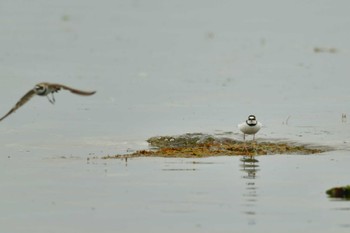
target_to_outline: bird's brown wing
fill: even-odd
[[[50,84],[50,87],[53,88],[57,91],[61,89],[61,88],[69,91],[75,94],[88,96],[91,95],[95,94],[97,92],[95,91],[84,91],[76,89],[60,84]]]
[[[3,116],[0,120],[1,121],[9,115],[14,112],[23,105],[31,99],[35,94],[35,92],[33,88],[32,90],[28,91],[16,104],[7,114]]]

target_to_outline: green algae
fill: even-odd
[[[330,196],[328,197],[334,198],[338,198],[350,200],[350,185],[346,186],[340,187],[335,187],[328,190],[325,192]]]

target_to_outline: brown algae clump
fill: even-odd
[[[328,197],[335,198],[340,198],[350,200],[350,185],[342,187],[335,187],[328,190],[325,192],[330,196]]]
[[[304,145],[295,145],[286,143],[274,142],[238,141],[230,138],[216,137],[210,135],[198,133],[194,133],[190,134],[186,134],[178,136],[162,136],[149,138],[147,141],[151,149],[147,150],[140,150],[130,154],[109,156],[101,157],[105,159],[112,158],[135,157],[172,157],[195,158],[227,155],[225,156],[241,155],[250,156],[274,154],[312,154],[324,152],[326,149],[316,148],[310,148]]]

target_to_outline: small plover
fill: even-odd
[[[245,141],[245,136],[246,134],[251,135],[253,134],[253,140],[255,140],[255,134],[261,129],[262,125],[261,123],[257,121],[255,116],[253,115],[249,115],[247,120],[244,122],[238,125],[238,127],[243,133],[243,137]]]
[[[47,96],[48,100],[53,104],[55,102],[54,93],[57,92],[62,89],[67,90],[74,94],[83,95],[87,96],[92,95],[96,92],[94,91],[84,91],[76,89],[60,84],[43,82],[38,84],[24,95],[15,105],[8,113],[1,118],[0,117],[0,121],[2,120],[15,111],[27,102],[35,95],[43,96]],[[51,98],[50,100],[49,94],[51,94]]]

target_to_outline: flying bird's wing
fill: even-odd
[[[51,89],[52,88],[56,90],[54,91],[57,91],[61,89],[61,88],[69,91],[75,94],[88,96],[91,95],[95,94],[97,92],[95,91],[84,91],[76,89],[60,84],[50,84]]]
[[[14,112],[23,105],[31,99],[35,94],[35,93],[34,89],[32,89],[26,93],[16,104],[7,114],[0,119],[0,121],[1,121],[9,115]]]

